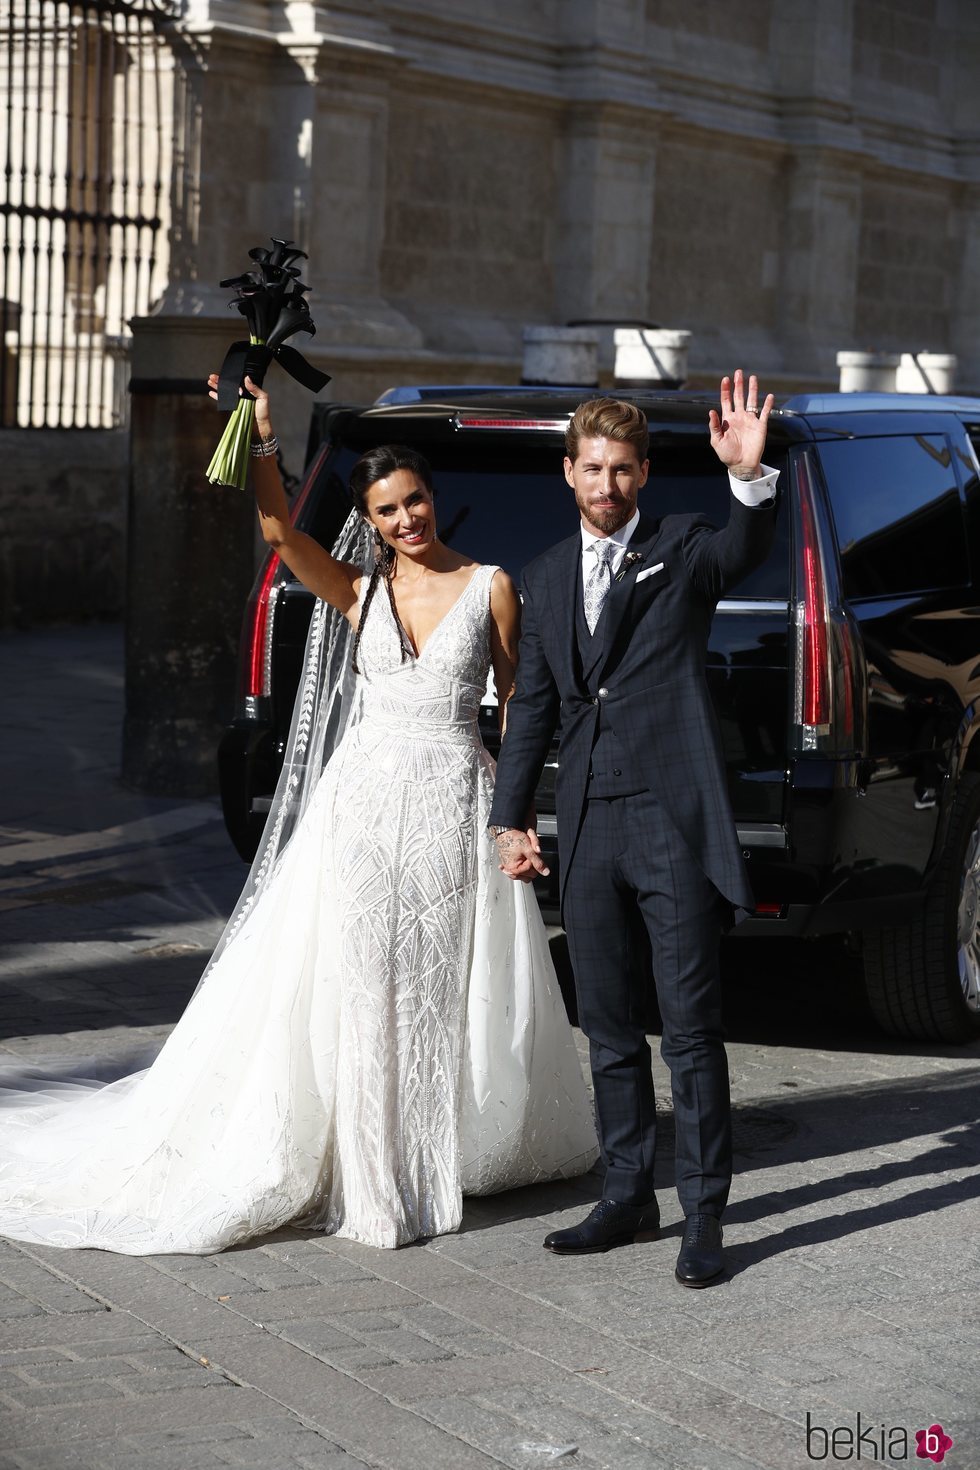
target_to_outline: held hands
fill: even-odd
[[[767,395],[762,407],[758,408],[758,381],[754,374],[749,376],[746,392],[744,372],[740,369],[734,373],[734,390],[730,377],[723,377],[720,387],[720,414],[713,408],[709,414],[709,430],[712,447],[723,464],[741,479],[755,479],[761,476],[761,459],[765,443],[768,417],[774,402],[773,394]]]
[[[501,871],[514,880],[529,882],[537,875],[548,876],[550,871],[542,859],[540,845],[535,827],[531,826],[525,831],[515,828],[501,831],[496,838]]]
[[[272,434],[271,416],[269,395],[265,389],[255,384],[247,374],[244,379],[244,387],[255,401],[255,425],[260,438],[269,438]],[[212,399],[217,399],[217,392],[219,377],[218,373],[211,373],[207,379],[209,395]],[[242,395],[241,387],[238,394]]]

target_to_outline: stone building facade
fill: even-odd
[[[849,348],[956,352],[962,390],[980,390],[980,6],[971,0],[684,0],[301,0],[186,0],[171,31],[173,150],[166,285],[151,314],[134,322],[131,373],[165,399],[150,414],[156,435],[191,383],[217,364],[234,327],[217,280],[244,268],[246,248],[274,234],[296,238],[310,253],[311,306],[319,329],[308,355],[333,376],[327,394],[358,401],[398,381],[513,381],[519,375],[522,326],[582,319],[645,320],[692,331],[691,381],[707,384],[740,362],[757,370],[769,386],[834,385],[836,352]],[[217,430],[209,405],[179,404],[184,447],[152,444],[152,477],[189,475]],[[300,469],[309,400],[285,382],[278,387],[289,468]],[[103,551],[98,589],[75,575],[79,614],[102,613],[111,578]],[[122,596],[122,504],[117,437],[107,436],[106,476],[116,488],[119,531],[115,585]],[[32,609],[0,596],[7,620],[41,615],[50,602],[34,580]],[[14,471],[32,431],[0,431],[0,454]],[[48,523],[56,490],[38,483],[32,502],[40,523]],[[53,487],[60,472],[56,434],[46,453]],[[17,474],[6,474],[0,502],[17,492]]]
[[[747,0],[735,10],[717,0],[349,0],[328,4],[190,0],[184,25],[201,39],[203,140],[195,227],[186,221],[172,265],[173,289],[209,304],[208,285],[245,241],[279,222],[310,249],[319,350],[337,366],[337,392],[385,385],[396,367],[419,374],[466,366],[511,376],[517,370],[522,324],[586,318],[645,319],[693,331],[692,368],[708,380],[736,359],[752,362],[774,382],[833,382],[837,350],[851,348],[957,352],[962,386],[980,386],[980,9],[968,0]],[[230,99],[232,75],[265,103],[248,109],[270,120],[260,140]]]

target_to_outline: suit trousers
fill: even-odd
[[[722,925],[730,909],[706,877],[652,792],[635,795],[587,800],[582,825],[568,871],[563,906],[581,1027],[589,1041],[600,1147],[606,1171],[604,1197],[635,1205],[653,1200],[656,1117],[650,1050],[645,1035],[651,979],[647,964],[637,965],[636,921],[638,912],[649,939],[662,1025],[661,1053],[671,1075],[676,1147],[676,1186],[683,1213],[722,1214],[731,1182],[731,1130],[728,1067],[723,1038],[721,990],[718,957]]]

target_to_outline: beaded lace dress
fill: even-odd
[[[402,636],[384,595],[374,598],[359,648],[358,711],[318,780],[298,824],[150,1068],[102,1087],[11,1096],[0,1118],[0,1232],[26,1241],[130,1253],[210,1253],[291,1222],[388,1248],[459,1227],[463,1193],[488,1193],[586,1171],[597,1157],[591,1107],[533,892],[501,875],[487,826],[494,766],[479,738],[477,716],[490,664],[489,590],[496,567],[480,567],[417,656],[402,656]]]

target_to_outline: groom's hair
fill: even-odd
[[[565,430],[565,442],[568,458],[573,462],[577,459],[582,439],[607,438],[631,444],[634,448],[641,464],[648,458],[649,435],[646,417],[633,403],[608,397],[596,397],[580,404]]]

